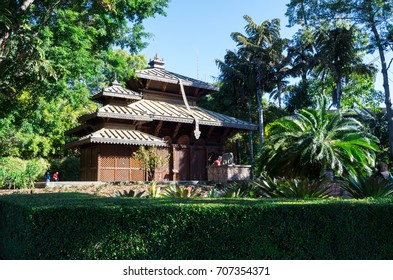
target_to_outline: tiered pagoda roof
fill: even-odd
[[[120,83],[116,80],[114,81],[113,81],[111,86],[105,88],[92,96],[92,100],[97,100],[102,99],[106,97],[117,98],[127,100],[138,100],[142,99],[142,94],[122,87]]]
[[[77,140],[67,144],[68,148],[93,143],[124,144],[129,145],[150,145],[163,146],[167,144],[160,138],[138,130],[141,124],[157,121],[162,122],[169,122],[181,124],[192,124],[197,120],[200,126],[220,127],[231,128],[237,130],[256,130],[257,126],[251,123],[195,106],[186,106],[179,91],[179,79],[184,86],[186,95],[197,100],[200,96],[217,91],[218,87],[214,85],[165,70],[163,61],[156,58],[150,64],[152,68],[137,71],[137,79],[133,79],[127,82],[128,87],[133,89],[124,88],[116,81],[93,96],[92,99],[102,102],[103,106],[92,113],[83,116],[79,118],[83,124],[66,132],[66,134],[80,136]],[[146,93],[148,98],[143,97]]]

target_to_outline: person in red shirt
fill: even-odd
[[[55,172],[53,175],[53,179],[54,181],[58,181],[59,177],[58,179],[58,172]]]
[[[216,166],[220,166],[221,164],[222,157],[220,156],[214,161],[214,165]]]

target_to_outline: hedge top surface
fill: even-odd
[[[364,199],[360,200],[350,199],[310,199],[306,200],[294,199],[273,199],[269,198],[263,199],[256,199],[208,198],[156,198],[152,199],[142,198],[122,198],[102,197],[88,194],[78,193],[50,193],[48,194],[13,194],[0,196],[0,203],[9,203],[27,207],[38,208],[67,207],[80,208],[91,207],[108,208],[127,207],[178,206],[191,206],[195,205],[202,206],[218,207],[229,206],[252,207],[273,207],[281,205],[295,205],[299,206],[337,204],[351,205],[368,204],[372,205],[377,204],[393,204],[393,198],[375,199]]]

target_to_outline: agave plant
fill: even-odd
[[[166,187],[165,192],[165,193],[161,195],[164,197],[184,198],[198,197],[201,196],[200,191],[202,191],[198,188],[194,188],[191,186],[186,186],[188,187],[176,185],[174,186],[170,186]]]
[[[325,198],[329,197],[330,191],[330,185],[324,180],[310,180],[307,178],[297,178],[293,179],[277,178],[268,178],[259,179],[252,182],[260,189],[262,195],[260,196],[275,198],[299,198],[303,199],[314,198]]]
[[[150,198],[157,198],[161,196],[161,188],[158,186],[157,185],[156,180],[155,182],[154,180],[150,182],[147,188],[148,195],[146,195]]]
[[[373,197],[371,198],[376,198],[390,196],[393,194],[393,183],[381,177],[372,177],[358,176],[356,177],[350,177],[346,180],[342,180],[340,183],[340,187],[344,190],[348,192],[350,196],[357,199],[366,198]]]
[[[115,192],[115,197],[136,197],[140,198],[141,197],[145,194],[145,190],[142,191],[130,189],[129,191],[125,190],[122,192],[119,191]]]

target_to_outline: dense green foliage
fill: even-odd
[[[262,160],[266,173],[273,177],[278,176],[320,178],[326,169],[332,169],[337,175],[360,174],[371,174],[375,162],[376,154],[379,150],[377,145],[378,139],[364,130],[362,124],[347,112],[336,111],[332,114],[327,111],[326,101],[322,98],[318,109],[302,109],[297,114],[279,119],[271,124]]]
[[[369,52],[377,51],[380,59],[381,67],[381,71],[383,79],[384,99],[387,111],[386,118],[389,128],[389,134],[385,137],[388,137],[390,158],[393,159],[393,117],[390,93],[388,70],[389,64],[386,58],[386,54],[392,47],[392,43],[393,26],[392,21],[393,1],[372,0],[368,1],[358,0],[324,0],[320,1],[312,0],[290,0],[288,6],[287,14],[290,26],[299,24],[306,29],[318,30],[327,23],[331,26],[343,22],[355,29],[360,33],[364,35],[368,40],[362,42],[362,46],[366,47]]]
[[[80,178],[80,158],[78,157],[64,157],[66,158],[56,159],[52,159],[50,162],[50,169],[51,173],[58,172],[59,172],[59,180],[64,181],[78,181]]]
[[[12,195],[0,197],[0,257],[6,259],[217,259],[306,259],[390,259],[393,252],[393,243],[391,239],[392,224],[388,218],[393,214],[393,203],[391,199],[366,201],[314,200],[303,201],[291,200],[182,199],[177,200],[163,199],[124,199],[106,198],[77,194],[48,194],[44,195]]]
[[[38,180],[43,180],[44,174],[48,169],[49,165],[47,161],[43,159],[23,160],[18,158],[10,157],[0,157],[0,188],[26,188],[34,186],[34,182]]]
[[[280,37],[280,23],[278,19],[266,20],[259,25],[248,16],[244,16],[246,23],[244,29],[246,33],[234,32],[230,35],[237,44],[237,50],[228,50],[223,60],[215,61],[221,71],[219,78],[221,89],[220,93],[210,98],[208,106],[217,110],[230,111],[246,120],[245,108],[248,108],[248,120],[259,124],[259,142],[258,149],[252,148],[256,141],[255,133],[248,138],[236,138],[242,140],[244,146],[250,147],[250,163],[256,162],[255,167],[256,174],[261,168],[261,158],[259,153],[270,148],[262,145],[264,138],[269,136],[265,128],[279,117],[291,114],[303,108],[317,108],[316,100],[327,97],[329,109],[333,104],[335,108],[367,108],[373,111],[383,100],[382,95],[374,89],[373,83],[376,69],[371,65],[365,64],[363,60],[369,43],[367,35],[352,22],[343,19],[327,22],[325,18],[308,24],[303,24],[291,40]],[[295,5],[298,13],[302,12],[299,6],[303,3],[306,7],[309,16],[318,17],[317,12],[325,12],[318,5],[326,5],[334,18],[333,7],[327,5],[328,1],[290,1],[288,13],[290,20],[299,15],[293,13]],[[266,97],[263,93],[269,93],[270,100],[278,103],[279,112],[274,119],[269,119],[265,112],[267,106],[262,106]],[[381,150],[386,148],[386,129],[383,134],[379,134]],[[289,85],[289,81],[291,77],[301,78],[297,84]],[[354,163],[359,159],[355,158],[353,165],[362,165],[366,162]],[[373,160],[366,163],[373,166]],[[311,8],[311,2],[315,7],[316,11]]]
[[[119,0],[47,1],[43,0],[31,1],[7,1],[1,2],[0,11],[0,156],[15,156],[27,159],[37,157],[61,156],[74,153],[63,149],[66,142],[64,131],[78,124],[77,117],[93,110],[95,106],[89,99],[92,92],[106,85],[116,77],[122,82],[133,75],[134,70],[146,66],[146,59],[136,53],[145,46],[144,39],[150,35],[143,30],[143,19],[164,13],[163,9],[167,6],[167,0]]]

